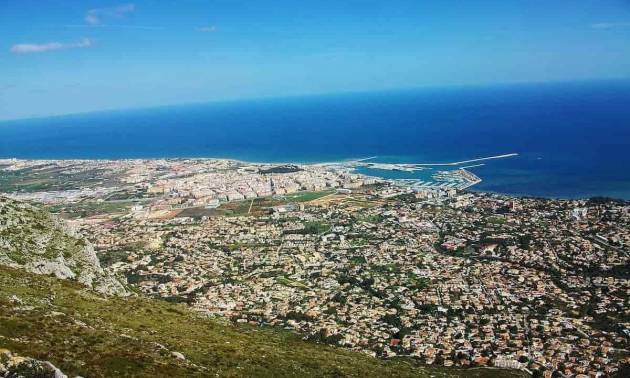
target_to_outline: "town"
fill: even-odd
[[[464,367],[494,367],[520,369],[535,376],[608,377],[629,363],[630,313],[627,302],[630,291],[630,202],[598,198],[578,200],[523,198],[463,191],[450,187],[425,187],[364,176],[343,165],[255,164],[226,160],[178,159],[171,160],[69,161],[0,160],[0,189],[13,198],[41,203],[64,218],[93,244],[103,265],[139,293],[188,304],[201,313],[241,323],[286,328],[316,342],[327,343],[381,357],[407,356],[428,364]]]

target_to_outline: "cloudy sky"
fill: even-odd
[[[332,0],[302,1],[241,0],[115,1],[0,0],[0,120],[99,110],[232,99],[452,85],[491,85],[499,83],[613,79],[630,79],[630,2],[613,0],[511,1]]]

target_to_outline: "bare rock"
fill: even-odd
[[[103,270],[92,245],[62,220],[53,216],[45,211],[29,204],[0,196],[0,264],[23,269],[35,274],[53,275],[58,278],[74,280],[99,292],[108,295],[129,295],[123,284]]]
[[[179,360],[185,361],[186,359],[184,355],[182,353],[173,351],[172,353],[171,351],[171,355],[175,358]]]
[[[48,361],[42,361],[31,358],[19,356],[12,353],[6,349],[0,349],[0,376],[7,378],[28,378],[32,377],[45,378],[69,378],[63,372]]]

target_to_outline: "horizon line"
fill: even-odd
[[[329,91],[319,92],[278,95],[249,96],[195,101],[177,103],[146,105],[128,107],[106,108],[82,111],[35,116],[30,116],[15,118],[0,118],[0,125],[9,123],[25,121],[50,119],[85,115],[101,113],[109,113],[177,107],[232,103],[261,101],[279,99],[294,99],[314,97],[322,97],[340,95],[351,95],[389,93],[422,90],[457,89],[459,88],[464,89],[518,86],[591,83],[620,82],[630,82],[630,78],[626,77],[614,78],[578,79],[539,81],[517,81],[486,83],[475,83],[432,85],[403,87],[379,89]]]

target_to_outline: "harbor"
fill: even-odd
[[[456,190],[464,190],[483,181],[478,176],[473,173],[462,168],[451,171],[438,171],[432,174],[429,179],[394,179],[393,182],[399,185],[408,187],[415,191],[438,190],[447,190],[451,189]]]
[[[517,153],[504,154],[452,162],[430,163],[388,163],[372,162],[379,157],[372,157],[350,161],[343,165],[358,173],[387,180],[400,186],[404,186],[416,191],[439,190],[464,190],[482,182],[481,178],[468,169],[485,166],[485,161],[508,158],[518,156]],[[443,167],[443,170],[434,170],[434,167]],[[447,167],[458,167],[452,170]]]

